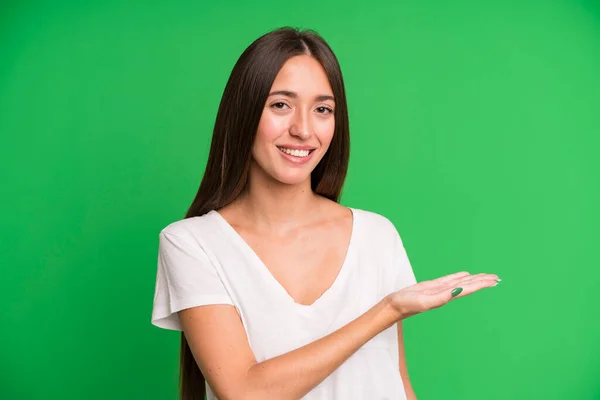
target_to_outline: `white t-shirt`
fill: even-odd
[[[315,341],[351,322],[381,300],[385,295],[417,282],[397,230],[387,218],[369,211],[352,208],[353,216],[353,228],[345,260],[339,274],[330,288],[311,305],[297,304],[273,276],[253,250],[223,217],[214,210],[202,216],[188,218],[171,223],[160,232],[157,278],[151,323],[161,329],[182,330],[177,311],[195,306],[211,304],[229,304],[235,306],[240,316],[253,352],[258,362],[286,353]],[[302,399],[308,400],[400,400],[406,398],[399,370],[397,328],[396,323],[365,344],[330,375]],[[217,399],[207,383],[207,399]]]

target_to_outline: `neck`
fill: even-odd
[[[283,184],[257,171],[251,171],[247,190],[239,199],[239,205],[246,218],[254,227],[259,229],[263,228],[273,230],[285,230],[299,226],[314,218],[320,203],[320,197],[312,191],[310,176],[303,182],[295,185]]]

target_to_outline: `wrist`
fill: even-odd
[[[400,320],[405,318],[405,313],[400,309],[398,309],[397,305],[394,303],[391,295],[386,295],[382,301],[382,305],[384,309],[383,313],[387,316],[388,319],[392,320],[391,324],[392,324]]]

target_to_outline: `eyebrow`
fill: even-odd
[[[292,98],[297,98],[298,94],[294,92],[285,90],[278,90],[280,91],[275,91],[270,93],[269,96],[279,95],[283,95]],[[328,95],[317,95],[319,96],[315,96],[315,101],[323,101],[330,100],[335,101],[335,97]]]

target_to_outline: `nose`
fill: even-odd
[[[289,130],[290,134],[304,140],[311,136],[311,130],[309,118],[309,113],[300,109],[298,109],[294,116],[291,120],[291,124]]]

